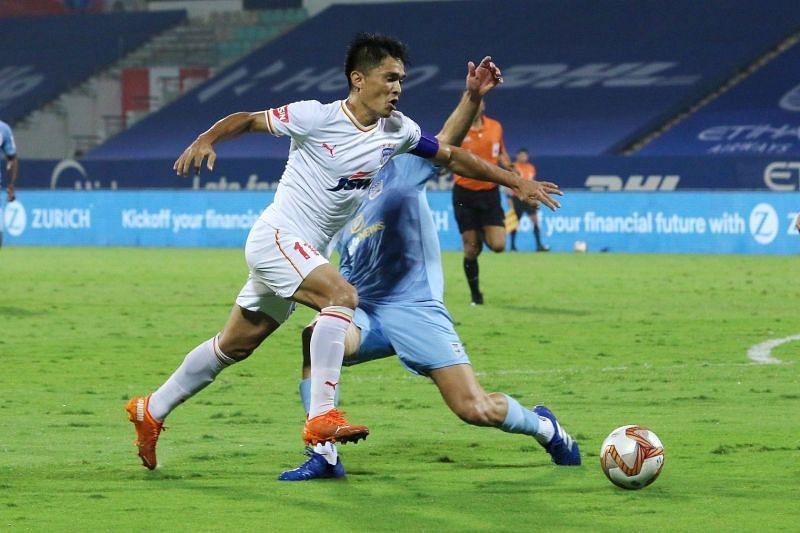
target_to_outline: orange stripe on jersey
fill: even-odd
[[[353,321],[352,320],[348,315],[341,313],[340,313],[333,311],[325,311],[320,313],[320,317],[324,316],[328,316],[341,319],[349,323]]]
[[[345,103],[345,101],[341,101],[341,106],[344,113],[353,124],[356,128],[363,132],[368,132],[376,128],[380,120],[370,127],[364,127],[351,112],[350,112]]]
[[[276,244],[279,250],[296,272],[301,279],[304,279],[304,277],[300,271],[285,252],[281,246],[279,240],[279,230],[276,228],[275,235]]]
[[[502,125],[497,120],[484,116],[481,129],[471,128],[460,147],[494,164],[498,163],[499,155],[504,149]],[[493,183],[469,178],[454,174],[454,182],[460,186],[475,191],[495,189],[497,185]]]

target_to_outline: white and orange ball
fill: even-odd
[[[635,490],[643,488],[654,482],[661,472],[664,462],[664,451],[662,443],[656,434],[647,427],[635,425],[627,425],[613,430],[602,444],[600,456],[601,464],[604,473],[612,483],[624,489]]]

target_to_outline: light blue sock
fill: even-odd
[[[302,379],[299,385],[299,391],[305,414],[308,413],[310,409],[310,396],[311,382],[310,378]]]
[[[302,379],[299,385],[299,390],[305,413],[308,413],[310,409],[310,392],[311,382],[310,378]],[[335,406],[338,406],[339,400],[339,387],[337,386],[335,394],[334,403]]]
[[[518,401],[511,397],[504,394],[506,398],[508,406],[506,417],[500,427],[501,430],[511,433],[517,433],[535,436],[539,428],[539,419],[537,415],[530,410],[522,407]]]

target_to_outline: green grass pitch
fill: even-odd
[[[123,408],[128,396],[146,394],[162,383],[192,347],[217,332],[247,274],[241,250],[6,248],[0,256],[0,531],[287,531],[328,529],[366,531],[641,531],[797,531],[800,517],[800,342],[786,342],[771,351],[781,364],[752,364],[746,350],[757,343],[800,334],[798,259],[773,257],[529,254],[481,256],[481,275],[487,306],[470,308],[458,253],[445,254],[446,300],[484,388],[513,394],[524,404],[547,403],[582,445],[583,467],[557,468],[531,438],[465,425],[447,410],[430,381],[406,373],[394,358],[344,370],[341,406],[353,421],[371,426],[368,441],[340,448],[348,474],[347,480],[300,483],[277,482],[277,474],[304,461],[300,436],[303,415],[297,391],[300,360],[299,335],[312,313],[302,309],[248,360],[222,373],[214,384],[171,414],[159,445],[160,469],[150,472],[140,466]],[[642,491],[626,492],[611,485],[601,473],[598,446],[610,430],[627,423],[647,424],[662,438],[667,456],[659,481]]]

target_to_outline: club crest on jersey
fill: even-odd
[[[278,120],[285,123],[289,123],[289,118],[288,105],[283,106],[278,108],[273,108],[272,111],[273,116]]]
[[[393,155],[395,151],[395,145],[384,145],[381,150],[381,154],[380,165],[382,166],[386,164]]]
[[[327,190],[335,192],[342,190],[348,191],[355,190],[361,190],[369,188],[372,181],[373,180],[367,176],[371,176],[369,172],[360,171],[347,178],[340,178],[336,186]]]
[[[368,191],[368,198],[371,200],[375,198],[380,195],[383,189],[384,183],[384,179],[374,179],[371,184]]]

